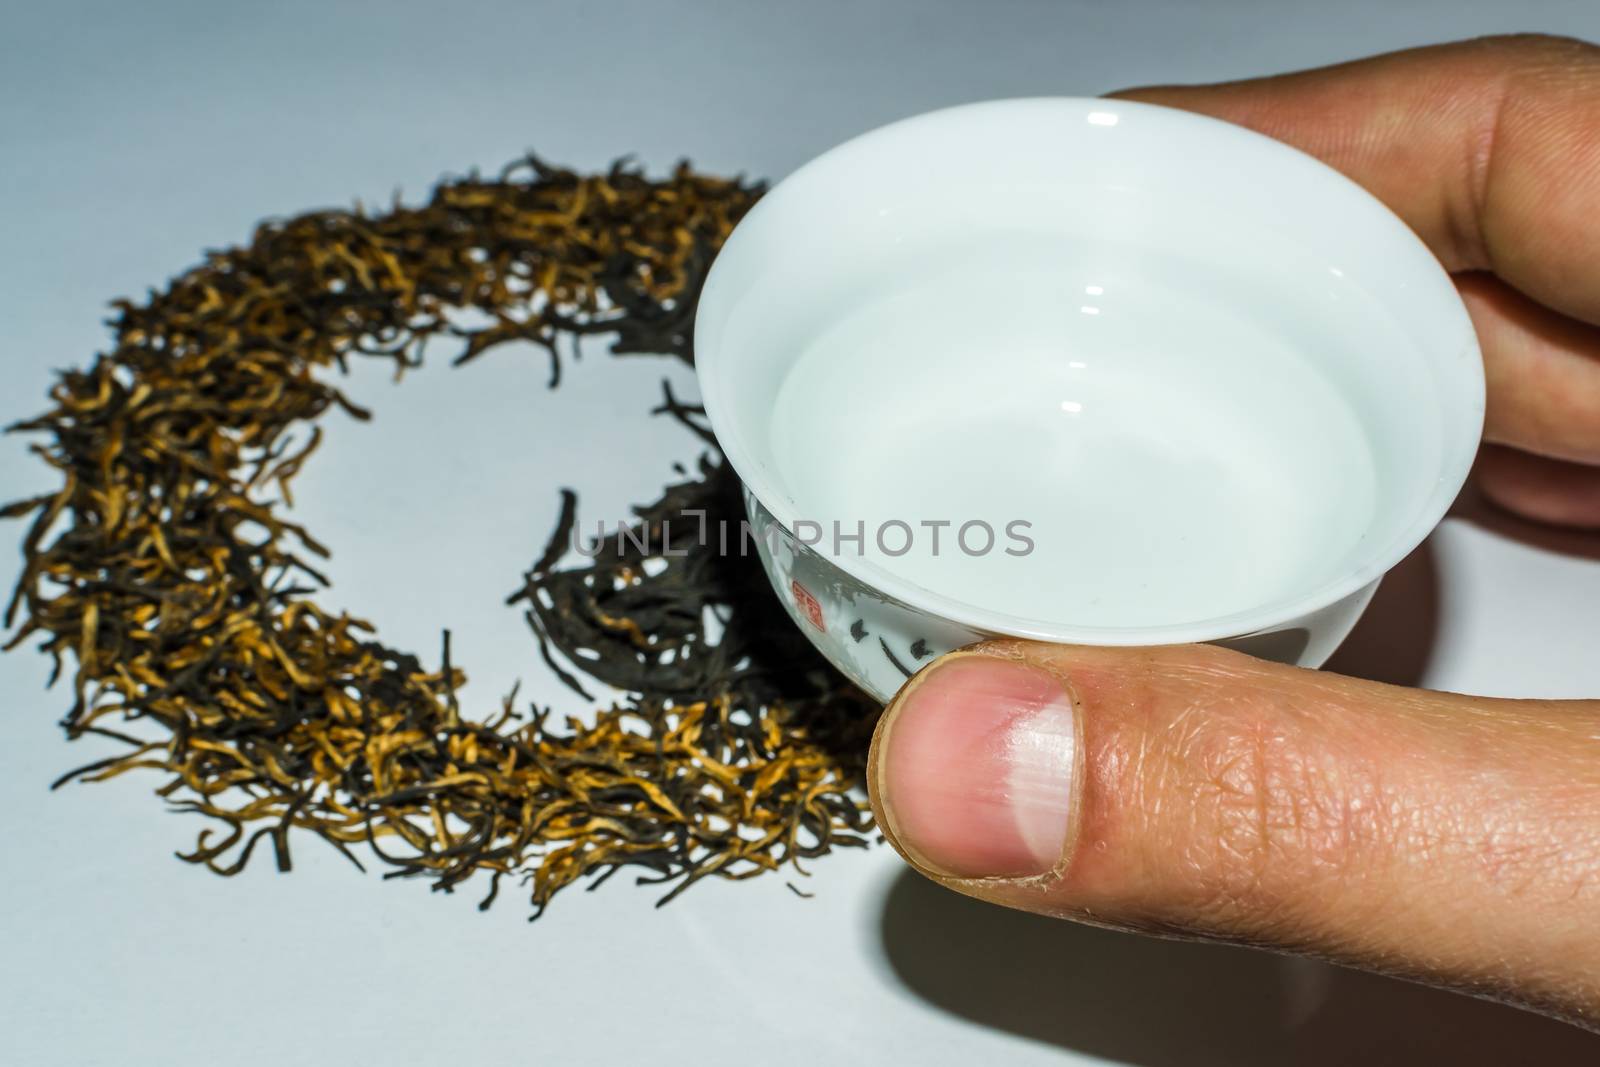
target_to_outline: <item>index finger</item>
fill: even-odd
[[[1209,86],[1167,86],[1126,90],[1113,96],[1191,110],[1255,129],[1319,157],[1372,191],[1411,225],[1450,271],[1489,270],[1542,304],[1591,323],[1600,323],[1600,140],[1600,48],[1581,41],[1540,35],[1483,39],[1398,52],[1313,70]]]

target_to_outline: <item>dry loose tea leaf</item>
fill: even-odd
[[[560,381],[562,343],[604,333],[614,353],[662,353],[689,360],[694,300],[714,253],[762,187],[699,174],[684,164],[659,180],[623,163],[588,177],[526,158],[495,177],[445,180],[421,207],[318,212],[261,224],[248,246],[216,252],[141,304],[118,301],[111,350],[54,385],[51,410],[11,428],[43,437],[31,450],[60,477],[58,490],[5,507],[3,516],[26,520],[22,572],[6,614],[10,649],[35,639],[74,688],[63,726],[71,739],[93,734],[127,746],[58,780],[103,780],[137,769],[161,772],[166,803],[212,820],[183,859],[231,876],[269,839],[279,870],[291,868],[291,841],[309,831],[361,866],[362,855],[447,891],[481,871],[488,875],[486,907],[508,874],[527,884],[536,916],[562,886],[632,865],[676,894],[706,875],[741,879],[868,839],[872,820],[857,791],[873,706],[824,665],[779,610],[755,561],[694,538],[686,510],[738,524],[738,484],[718,457],[641,509],[632,532],[563,569],[578,502],[567,492],[558,529],[511,599],[524,607],[546,661],[581,694],[580,672],[633,694],[611,707],[555,725],[547,708],[519,714],[514,694],[487,720],[463,717],[447,633],[437,669],[380,642],[367,622],[317,607],[323,545],[287,517],[293,479],[321,441],[317,420],[332,407],[367,419],[326,377],[357,355],[417,367],[429,342],[453,341],[459,365],[508,340],[531,340],[549,353],[552,387]],[[662,409],[702,433],[696,409],[669,395]]]

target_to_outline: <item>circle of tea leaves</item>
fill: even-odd
[[[125,750],[66,774],[56,784],[155,770],[167,805],[211,820],[183,859],[232,876],[267,838],[283,871],[295,837],[314,834],[353,861],[375,857],[391,876],[423,876],[444,891],[483,871],[489,906],[506,875],[526,884],[536,917],[563,886],[633,866],[643,881],[675,883],[663,902],[707,875],[742,879],[867,840],[872,820],[858,793],[871,705],[831,672],[780,612],[754,559],[716,553],[686,511],[738,524],[738,483],[715,454],[637,514],[632,537],[607,538],[574,566],[563,566],[577,501],[565,490],[559,526],[515,593],[546,661],[576,692],[589,695],[568,665],[630,694],[609,707],[557,721],[548,709],[518,710],[515,692],[485,719],[462,715],[447,634],[437,668],[380,642],[367,622],[317,606],[321,544],[287,516],[293,480],[322,438],[316,422],[332,408],[368,418],[326,378],[356,356],[392,361],[397,375],[419,364],[429,341],[455,340],[459,365],[508,340],[531,341],[549,353],[552,387],[561,379],[560,343],[604,333],[614,353],[662,353],[689,360],[694,299],[713,255],[762,187],[679,168],[658,180],[625,163],[585,177],[527,158],[495,177],[443,180],[422,206],[311,213],[261,224],[247,246],[215,252],[142,303],[116,301],[112,347],[86,368],[61,373],[47,412],[12,428],[44,436],[31,450],[60,477],[59,489],[6,507],[6,517],[28,519],[23,569],[6,615],[12,649],[34,638],[54,661],[52,684],[70,663],[74,700],[62,723],[69,738],[109,738]],[[668,393],[662,408],[712,441],[693,408]]]

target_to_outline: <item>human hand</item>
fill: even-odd
[[[884,714],[873,744],[869,781],[880,826],[913,867],[959,892],[1026,910],[1144,932],[1229,941],[1309,954],[1520,1004],[1600,1029],[1600,702],[1485,699],[1409,689],[1262,662],[1211,645],[1104,650],[999,640],[938,659],[909,682]],[[1501,37],[1387,55],[1319,70],[1217,86],[1138,89],[1117,96],[1198,111],[1254,128],[1318,156],[1370,189],[1417,231],[1456,278],[1483,347],[1488,389],[1485,440],[1475,476],[1488,497],[1538,521],[1600,528],[1600,49],[1574,40]]]

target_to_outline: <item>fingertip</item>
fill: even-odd
[[[1058,676],[1019,660],[976,651],[945,656],[915,677],[889,707],[879,725],[870,760],[873,801],[886,835],[912,863],[933,876],[965,879],[1025,877],[1047,873],[1064,861],[1076,802],[1081,743],[1072,693]]]
[[[1539,456],[1509,448],[1490,445],[1482,450],[1474,474],[1484,496],[1499,507],[1536,522],[1578,529],[1600,529],[1600,468]]]

